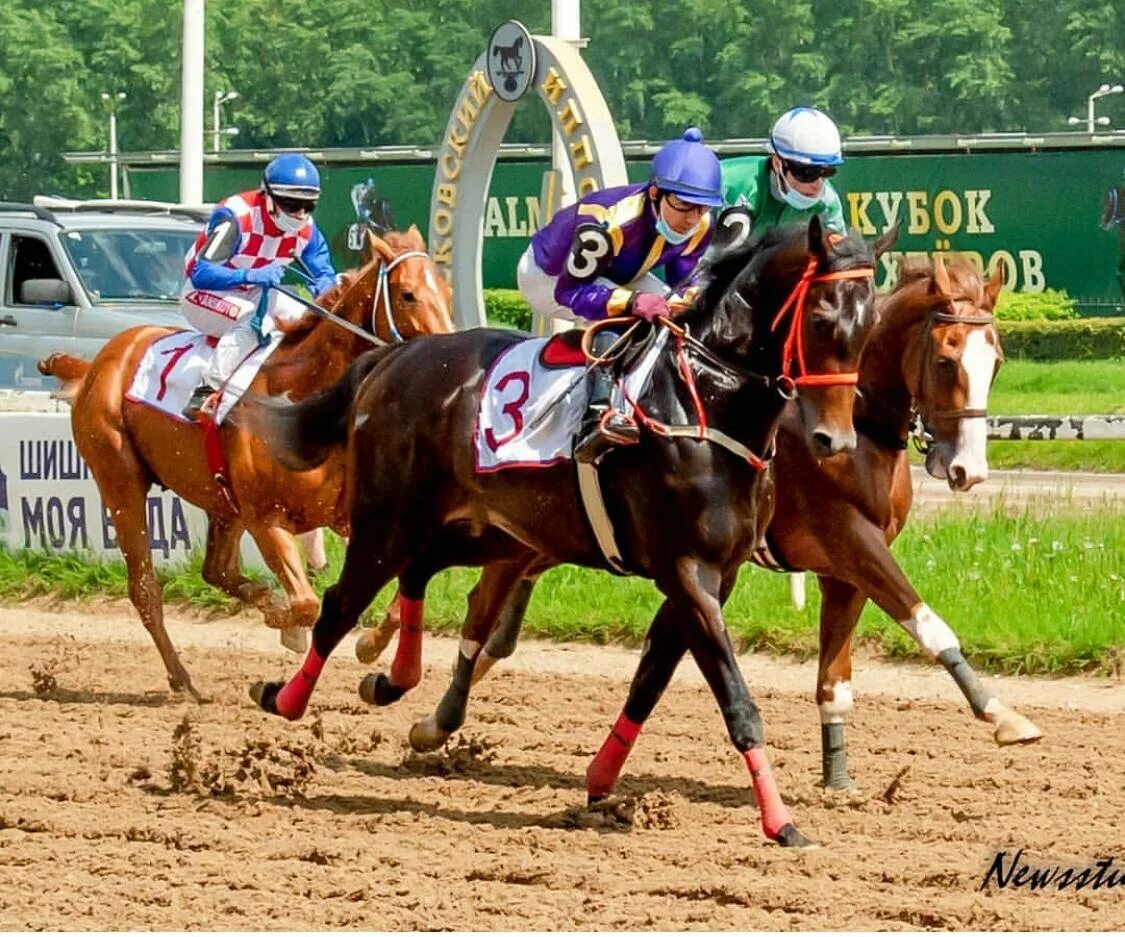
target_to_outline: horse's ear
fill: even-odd
[[[828,257],[827,246],[825,242],[824,229],[819,215],[813,215],[810,219],[808,229],[808,252],[817,258],[819,264],[827,263]]]
[[[366,232],[367,238],[365,256],[372,260],[379,258],[388,263],[393,259],[395,255],[393,249],[381,238],[368,229]]]
[[[995,270],[985,286],[984,291],[992,307],[994,308],[999,295],[1003,287],[1006,274],[1006,262],[1002,257],[998,257]]]
[[[939,251],[934,253],[933,266],[933,284],[936,292],[945,297],[949,298],[953,297],[954,292],[948,271],[945,265],[943,253]]]
[[[412,224],[405,233],[408,239],[411,243],[411,246],[421,250],[426,250],[426,245],[420,231],[416,224]]]
[[[876,258],[880,257],[894,245],[900,232],[901,223],[896,219],[895,224],[880,237],[875,242],[873,246]]]

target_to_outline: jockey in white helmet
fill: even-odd
[[[306,271],[314,297],[321,294],[337,282],[327,243],[312,218],[320,193],[319,173],[313,163],[300,153],[286,153],[267,164],[260,189],[236,194],[220,202],[186,258],[186,282],[181,294],[181,309],[190,326],[218,339],[211,362],[183,413],[186,419],[196,419],[204,403],[228,380],[243,360],[257,348],[264,333],[272,328],[271,316],[285,321],[302,317],[308,310],[302,303],[271,288],[280,285],[287,266],[297,259]]]
[[[829,179],[844,161],[839,130],[828,115],[814,107],[798,106],[784,113],[774,124],[767,145],[769,156],[740,157],[721,161],[724,199],[728,205],[742,205],[749,211],[754,231],[804,220],[817,213],[827,228],[843,234],[846,230],[841,199]]]

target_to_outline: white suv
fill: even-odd
[[[187,327],[177,307],[185,256],[209,215],[208,207],[190,208],[155,202],[98,200],[85,203],[37,196],[33,204],[0,202],[0,388],[47,389],[55,382],[39,375],[35,362],[53,352],[66,352],[90,359],[111,336],[134,325],[153,324]]]

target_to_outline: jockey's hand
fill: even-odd
[[[312,285],[312,291],[315,298],[319,300],[321,296],[333,287],[337,285],[337,277],[331,275],[327,275],[317,279]]]
[[[267,287],[275,287],[280,285],[285,273],[285,265],[274,263],[263,267],[249,269],[246,273],[246,283],[251,285]]]
[[[634,295],[631,307],[632,314],[650,323],[658,317],[670,317],[670,309],[665,299],[659,295],[639,292]]]

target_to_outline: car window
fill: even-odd
[[[45,238],[31,235],[12,235],[8,261],[8,276],[7,300],[10,305],[26,305],[22,302],[23,286],[28,279],[62,279]]]
[[[179,230],[70,230],[64,235],[63,242],[84,285],[94,300],[128,300],[177,299],[184,279],[184,257],[197,236],[194,232]]]

